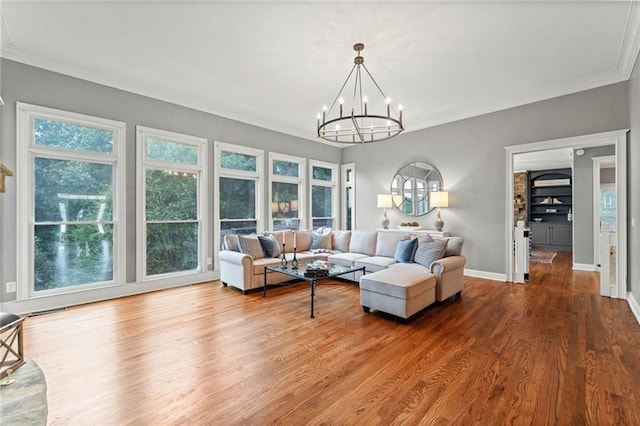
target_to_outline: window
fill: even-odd
[[[337,165],[310,160],[311,176],[311,206],[312,228],[316,228],[324,226],[332,228],[339,226],[336,219],[337,213]]]
[[[617,200],[615,183],[600,183],[600,216],[601,224],[606,224],[610,230],[617,230]]]
[[[305,226],[304,219],[305,215],[304,206],[305,171],[304,170],[305,160],[302,158],[283,155],[281,154],[269,153],[269,175],[270,183],[269,187],[270,213],[270,222],[272,230],[290,229],[301,229]]]
[[[20,189],[18,199],[18,229],[21,236],[18,240],[19,284],[18,299],[73,291],[79,288],[90,288],[124,283],[124,240],[123,227],[124,167],[123,144],[126,125],[122,123],[18,102],[18,184]]]
[[[218,226],[219,244],[221,245],[225,235],[230,233],[235,234],[246,234],[255,233],[263,228],[261,217],[262,194],[263,182],[262,175],[264,151],[217,142],[215,146],[216,170],[217,175],[216,179],[218,199],[217,220]]]
[[[137,131],[138,187],[138,247],[142,255],[142,261],[138,261],[138,282],[161,276],[201,272],[205,263],[203,260],[205,243],[205,219],[206,193],[203,186],[206,179],[203,165],[206,158],[206,139],[138,126]]]
[[[342,228],[346,230],[351,230],[355,229],[355,163],[349,163],[341,166],[342,181],[343,185],[342,198]]]

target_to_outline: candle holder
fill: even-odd
[[[294,247],[293,252],[293,258],[291,263],[292,267],[292,269],[298,269],[298,261],[296,255],[296,251],[297,251],[296,247]]]
[[[285,254],[285,243],[283,243],[282,248],[282,255],[281,264],[282,268],[287,268],[287,262],[288,264]]]

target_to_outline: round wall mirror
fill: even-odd
[[[430,192],[442,191],[443,183],[442,177],[437,169],[431,165],[423,162],[412,162],[400,168],[394,177],[391,184],[391,193],[393,197],[394,206],[404,213],[410,216],[421,216],[427,214],[435,207],[431,205],[431,201]]]

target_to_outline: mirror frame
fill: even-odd
[[[430,205],[431,198],[429,193],[443,190],[443,181],[442,176],[436,167],[424,161],[414,161],[404,165],[397,171],[392,180],[390,187],[390,194],[392,194],[394,207],[409,216],[415,217],[424,216],[436,208]]]

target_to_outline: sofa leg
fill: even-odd
[[[226,282],[222,281],[223,287],[228,287],[228,284]]]
[[[370,307],[364,306],[362,306],[364,312],[366,313],[370,313]]]

